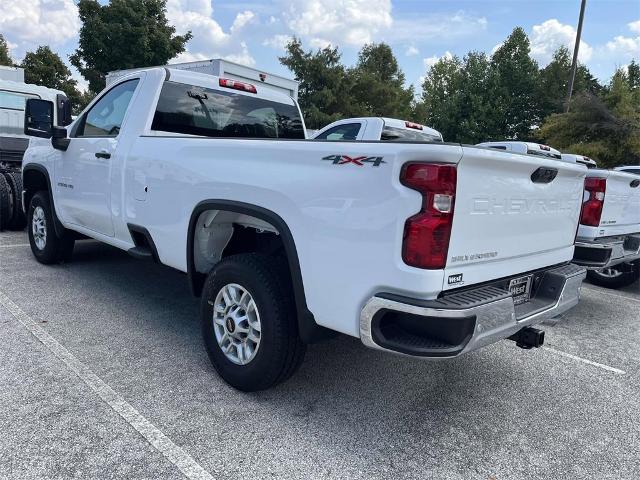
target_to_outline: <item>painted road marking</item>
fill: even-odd
[[[606,370],[619,375],[623,375],[627,373],[622,370],[603,364],[596,362],[561,351],[555,349],[550,347],[546,347],[542,348],[545,350],[564,357],[572,359],[579,362],[583,363]]]
[[[638,303],[640,303],[640,299],[629,296],[618,294],[602,289],[589,286],[589,287],[582,289],[589,291],[589,292],[600,293],[613,297],[619,298],[632,301]],[[583,286],[585,285],[584,283]]]
[[[123,398],[42,328],[17,305],[0,290],[0,302],[13,316],[22,325],[66,365],[110,407],[147,440],[149,444],[162,454],[182,472],[187,478],[195,480],[213,480],[213,476],[202,467],[187,453],[181,448],[175,444],[161,431],[150,422]]]
[[[11,244],[9,245],[0,245],[0,248],[19,247],[27,247],[31,245],[29,244]]]

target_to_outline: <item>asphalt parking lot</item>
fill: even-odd
[[[51,267],[41,266],[32,258],[24,232],[2,232],[0,240],[0,478],[146,478],[153,479],[200,478],[483,479],[561,478],[640,479],[640,287],[637,283],[621,292],[585,285],[582,302],[555,327],[548,327],[545,348],[523,352],[507,341],[457,359],[437,362],[416,361],[368,350],[356,340],[344,337],[310,347],[301,370],[287,383],[258,395],[235,392],[216,376],[201,344],[197,301],[190,294],[185,276],[167,268],[134,260],[121,251],[93,242],[78,242],[72,263]]]

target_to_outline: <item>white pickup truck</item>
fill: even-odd
[[[432,128],[408,121],[381,117],[362,117],[358,118],[348,118],[331,123],[314,134],[313,138],[319,140],[346,141],[395,141],[442,142],[443,138],[440,132]]]
[[[574,262],[588,268],[588,278],[593,283],[610,288],[619,288],[634,283],[640,276],[640,176],[631,171],[598,169],[595,162],[587,157],[573,154],[562,154],[562,160],[579,163],[589,167],[585,184],[584,201],[577,238]],[[635,168],[640,172],[640,167]]]
[[[69,257],[79,233],[187,273],[194,293],[201,297],[201,321],[206,349],[216,370],[232,386],[247,391],[266,389],[289,378],[301,363],[306,344],[335,331],[360,338],[365,345],[376,349],[424,358],[454,357],[509,337],[525,349],[541,345],[544,332],[530,327],[556,317],[578,303],[585,268],[571,265],[586,168],[543,158],[440,143],[362,142],[307,140],[300,111],[294,99],[261,86],[185,71],[154,68],[126,75],[100,94],[67,129],[35,122],[30,112],[44,106],[43,100],[28,100],[25,133],[35,136],[24,156],[24,203],[28,205],[29,239],[34,257],[46,265]]]

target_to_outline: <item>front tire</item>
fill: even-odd
[[[640,261],[632,262],[620,264],[600,270],[589,270],[587,273],[587,277],[590,283],[607,288],[616,289],[628,286],[632,284],[640,278]]]
[[[286,267],[276,259],[258,254],[243,254],[228,257],[217,264],[209,274],[203,290],[201,304],[201,324],[206,350],[215,369],[226,382],[238,390],[249,392],[268,389],[288,379],[299,367],[303,359],[306,347],[298,336],[297,320]]]
[[[57,236],[54,226],[54,219],[52,207],[50,203],[47,191],[39,191],[31,198],[28,214],[28,233],[31,250],[37,261],[43,264],[51,264],[70,260],[74,244],[74,237],[70,231],[65,230],[61,238]]]

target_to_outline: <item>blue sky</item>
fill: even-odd
[[[533,56],[544,66],[558,45],[573,45],[580,1],[576,0],[488,0],[462,1],[448,0],[301,0],[244,1],[216,0],[167,0],[168,17],[180,33],[191,29],[195,37],[177,61],[224,57],[274,73],[287,74],[287,70],[279,64],[277,57],[283,53],[283,45],[293,35],[300,37],[308,49],[330,44],[342,49],[344,62],[352,65],[363,43],[384,41],[391,45],[407,77],[407,82],[417,84],[432,63],[444,55],[463,55],[470,50],[492,51],[517,26],[522,26],[530,36]],[[617,67],[627,65],[632,58],[640,59],[640,0],[588,0],[582,37],[581,58],[598,78],[606,82]],[[0,0],[0,31],[8,41],[15,59],[20,60],[25,52],[47,43],[66,60],[76,47],[79,25],[75,0]]]

